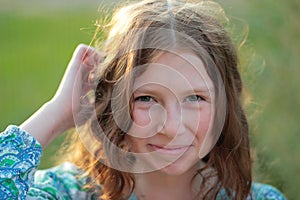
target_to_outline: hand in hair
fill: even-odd
[[[52,99],[46,103],[36,112],[20,126],[20,127],[29,132],[40,142],[44,149],[49,143],[63,132],[70,128],[74,127],[74,122],[73,115],[80,110],[81,102],[80,103],[81,97],[85,95],[92,88],[91,79],[91,73],[94,67],[100,62],[101,54],[92,47],[81,44],[76,49],[71,59],[59,86],[59,87]]]

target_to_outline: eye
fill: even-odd
[[[199,95],[191,95],[187,97],[186,100],[188,102],[197,102],[205,100],[204,98]]]
[[[155,100],[150,96],[138,96],[140,97],[137,97],[133,100],[137,101],[144,102],[150,102]]]

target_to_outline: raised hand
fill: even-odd
[[[92,47],[81,44],[76,49],[62,79],[58,89],[53,98],[49,102],[45,103],[42,107],[20,126],[22,128],[34,136],[41,144],[44,148],[55,138],[64,131],[74,126],[74,122],[73,115],[80,111],[81,101],[80,101],[86,94],[89,90],[93,89],[93,81],[91,80],[91,73],[93,70],[99,63],[101,59],[101,54]]]

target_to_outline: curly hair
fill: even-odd
[[[127,131],[131,125],[131,110],[130,105],[132,85],[136,75],[131,74],[132,69],[136,66],[148,63],[161,53],[163,49],[171,49],[175,50],[190,49],[206,63],[205,67],[216,88],[224,87],[226,104],[221,100],[221,91],[215,103],[224,105],[225,118],[222,128],[221,134],[212,150],[203,159],[206,163],[205,167],[198,170],[195,175],[201,175],[203,179],[199,189],[197,199],[215,199],[220,191],[224,188],[230,199],[246,199],[250,192],[252,177],[251,173],[252,163],[250,152],[248,123],[241,103],[242,89],[242,83],[238,68],[238,61],[236,49],[229,35],[222,24],[223,11],[217,4],[207,1],[201,1],[197,3],[177,1],[157,0],[144,0],[123,7],[117,10],[108,24],[111,28],[103,50],[106,56],[103,61],[98,67],[96,73],[98,80],[95,90],[95,115],[83,126],[81,131],[85,133],[83,138],[72,144],[69,150],[73,162],[84,170],[95,182],[86,186],[92,189],[96,184],[101,185],[101,191],[98,196],[102,199],[127,199],[133,191],[135,186],[135,180],[132,173],[119,170],[112,166],[131,167],[135,161],[134,157],[124,153],[130,151],[124,139]],[[211,68],[210,61],[216,66]]]

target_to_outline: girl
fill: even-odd
[[[92,48],[84,45],[78,45],[55,96],[20,126],[10,126],[0,135],[1,155],[0,197],[5,199],[166,199],[286,199],[279,191],[270,186],[252,182],[251,169],[252,162],[249,147],[248,124],[241,103],[242,84],[238,69],[236,49],[217,16],[223,12],[212,2],[187,3],[179,1],[145,0],[124,7],[116,11],[110,23],[111,29],[101,54]],[[51,141],[63,132],[75,126],[78,133],[73,135],[69,151],[72,163],[67,162],[54,168],[42,171],[36,171],[42,151]]]

